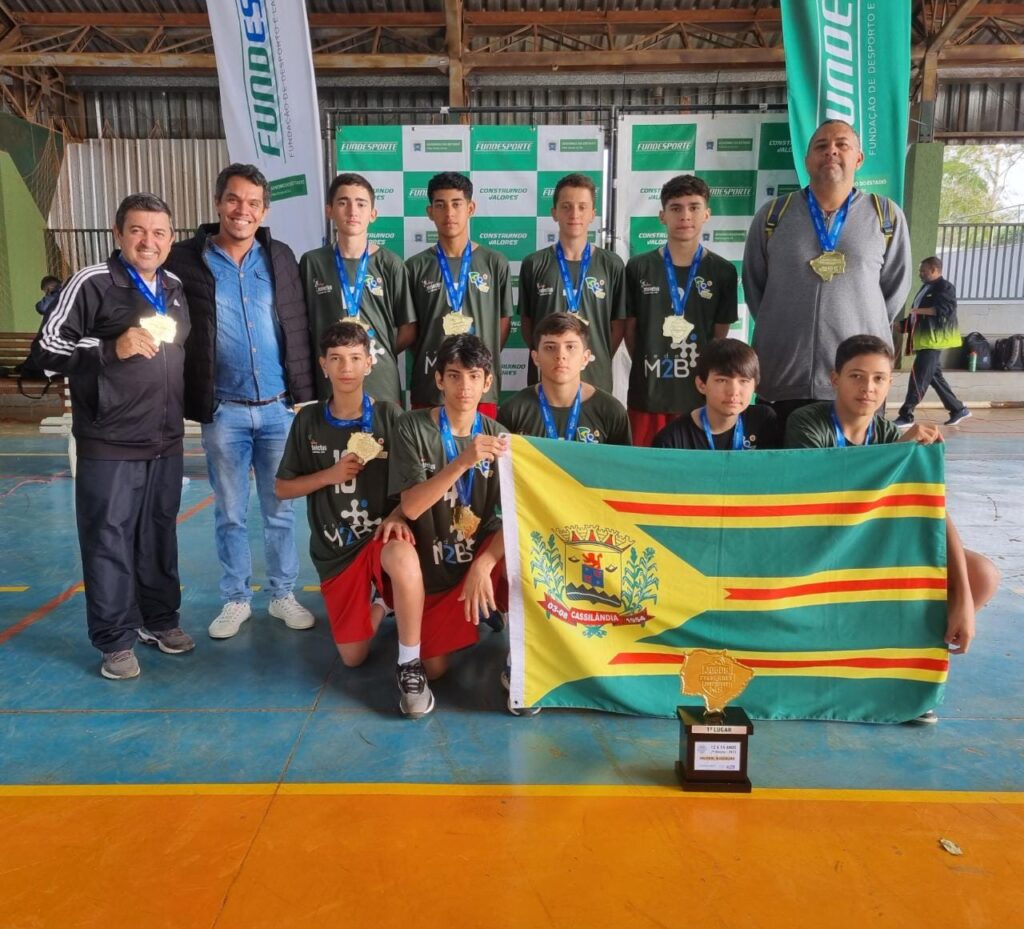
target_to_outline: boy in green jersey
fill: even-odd
[[[375,192],[368,180],[359,174],[345,173],[336,176],[329,187],[325,212],[337,230],[337,244],[325,246],[305,253],[300,262],[300,272],[309,318],[313,350],[318,349],[322,335],[332,323],[349,318],[365,327],[370,337],[371,371],[365,382],[365,390],[372,398],[397,403],[402,402],[397,356],[416,341],[417,326],[406,267],[398,255],[369,241],[369,226],[376,220]],[[319,399],[326,400],[331,397],[331,384],[325,376],[317,379]]]
[[[704,248],[701,242],[703,225],[710,217],[710,190],[704,181],[692,175],[680,175],[668,181],[662,188],[660,220],[666,228],[667,240],[665,246],[631,258],[626,267],[627,316],[625,342],[632,359],[627,400],[634,445],[650,446],[654,436],[674,418],[702,405],[703,400],[694,383],[697,358],[711,339],[724,338],[737,318],[737,272],[730,262]]]
[[[540,382],[517,393],[503,404],[498,412],[498,421],[513,433],[538,437],[592,443],[631,445],[629,423],[625,408],[611,394],[582,380],[589,354],[588,339],[591,330],[578,315],[558,312],[544,317],[535,327],[531,357],[540,375]]]
[[[477,642],[479,620],[507,607],[507,584],[504,577],[499,488],[495,459],[506,452],[509,444],[498,423],[479,412],[480,401],[493,384],[492,355],[480,338],[467,334],[448,337],[439,348],[434,379],[443,402],[436,408],[409,411],[396,424],[390,479],[391,493],[401,499],[401,510],[412,529],[426,593],[422,630],[422,657],[430,680],[447,670],[449,654]]]
[[[397,679],[401,694],[400,709],[408,718],[419,718],[433,710],[434,702],[420,657],[420,636],[423,606],[423,582],[411,531],[388,493],[389,466],[399,409],[386,401],[373,401],[363,388],[372,368],[369,336],[365,328],[350,320],[331,324],[321,338],[319,363],[332,388],[331,399],[304,406],[295,417],[277,474],[275,492],[281,500],[306,496],[310,536],[310,554],[321,580],[321,588],[337,649],[346,667],[359,666],[367,657],[372,639],[386,611],[386,600],[394,605],[399,641]]]
[[[530,254],[523,260],[520,271],[518,312],[521,318],[523,340],[529,347],[534,345],[534,328],[551,313],[569,312],[587,325],[590,356],[582,372],[583,381],[610,393],[613,389],[612,360],[625,332],[625,271],[622,259],[612,252],[589,243],[589,229],[596,216],[596,189],[593,181],[584,174],[569,174],[559,180],[554,189],[552,216],[558,224],[558,240],[554,245]],[[532,361],[528,373],[528,384],[537,384],[538,372]]]
[[[791,413],[786,421],[785,442],[786,448],[841,448],[912,441],[927,444],[943,441],[941,431],[932,423],[918,423],[902,434],[896,426],[884,417],[885,402],[892,383],[893,354],[890,346],[880,338],[868,334],[847,338],[838,347],[831,379],[836,400],[814,402]],[[952,654],[966,653],[975,634],[975,614],[997,591],[1000,576],[998,569],[984,556],[964,548],[955,528],[947,515],[947,593],[948,615],[945,640]],[[932,710],[917,721],[930,723],[938,721]]]
[[[412,408],[417,409],[443,402],[434,377],[439,347],[447,337],[456,334],[472,334],[481,339],[495,361],[490,384],[480,402],[481,412],[490,417],[495,416],[500,390],[500,353],[508,338],[513,310],[509,261],[500,253],[471,241],[469,223],[476,210],[471,180],[455,171],[436,175],[429,181],[427,214],[437,229],[437,244],[406,261],[418,325],[418,334],[410,387]]]

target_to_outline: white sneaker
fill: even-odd
[[[271,616],[282,620],[289,629],[303,630],[312,628],[316,622],[312,613],[298,602],[291,592],[284,597],[270,600],[269,611]]]
[[[247,601],[230,601],[225,603],[221,611],[209,626],[208,632],[210,637],[216,639],[226,639],[235,636],[238,632],[241,626],[251,615],[251,607]]]

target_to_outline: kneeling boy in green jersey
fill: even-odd
[[[499,424],[477,410],[493,381],[492,355],[481,339],[470,334],[447,337],[438,350],[434,379],[443,401],[440,407],[410,411],[397,420],[390,478],[390,491],[401,499],[401,511],[412,527],[426,594],[423,616],[421,654],[430,680],[447,670],[449,654],[477,642],[479,621],[497,610],[507,610],[507,585],[504,575],[499,486],[495,459],[507,451],[508,443]]]
[[[858,335],[847,339],[839,345],[831,378],[835,394],[834,402],[820,401],[795,410],[786,421],[785,442],[786,448],[831,448],[913,441],[928,445],[943,440],[938,426],[919,422],[901,435],[899,429],[884,417],[884,406],[892,381],[893,352],[886,342],[874,336]],[[945,640],[953,654],[966,653],[975,634],[975,614],[994,594],[999,584],[999,572],[989,559],[965,548],[947,514],[947,590],[948,616]],[[920,721],[935,722],[934,713],[927,713]]]
[[[513,433],[544,438],[602,444],[631,445],[628,417],[625,408],[610,393],[582,381],[582,372],[589,358],[588,327],[577,315],[559,312],[545,317],[534,327],[531,357],[539,373],[539,384],[523,389],[499,407],[497,420]]]
[[[397,676],[402,714],[417,719],[433,710],[434,702],[419,653],[424,592],[421,573],[411,531],[388,493],[390,456],[400,409],[385,401],[374,402],[362,389],[371,369],[370,340],[365,327],[348,321],[329,325],[321,339],[319,363],[332,388],[332,398],[302,407],[294,420],[277,474],[276,493],[282,500],[307,496],[311,557],[321,579],[321,589],[336,644],[344,665],[355,667],[366,659],[372,639],[386,611],[384,600],[394,605],[399,641]]]

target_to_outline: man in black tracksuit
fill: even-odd
[[[90,640],[103,653],[102,675],[111,679],[135,678],[141,672],[133,648],[137,638],[171,655],[190,650],[195,643],[179,626],[180,593],[176,531],[183,472],[183,344],[189,332],[188,308],[179,279],[161,269],[173,239],[170,210],[164,201],[149,193],[128,196],[117,209],[114,232],[119,247],[106,262],[80,270],[67,282],[33,345],[33,360],[41,368],[69,376],[74,434],[77,445],[76,508]]]

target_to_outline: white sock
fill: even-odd
[[[398,655],[398,664],[402,665],[420,659],[420,642],[413,645],[405,645],[399,642]]]

